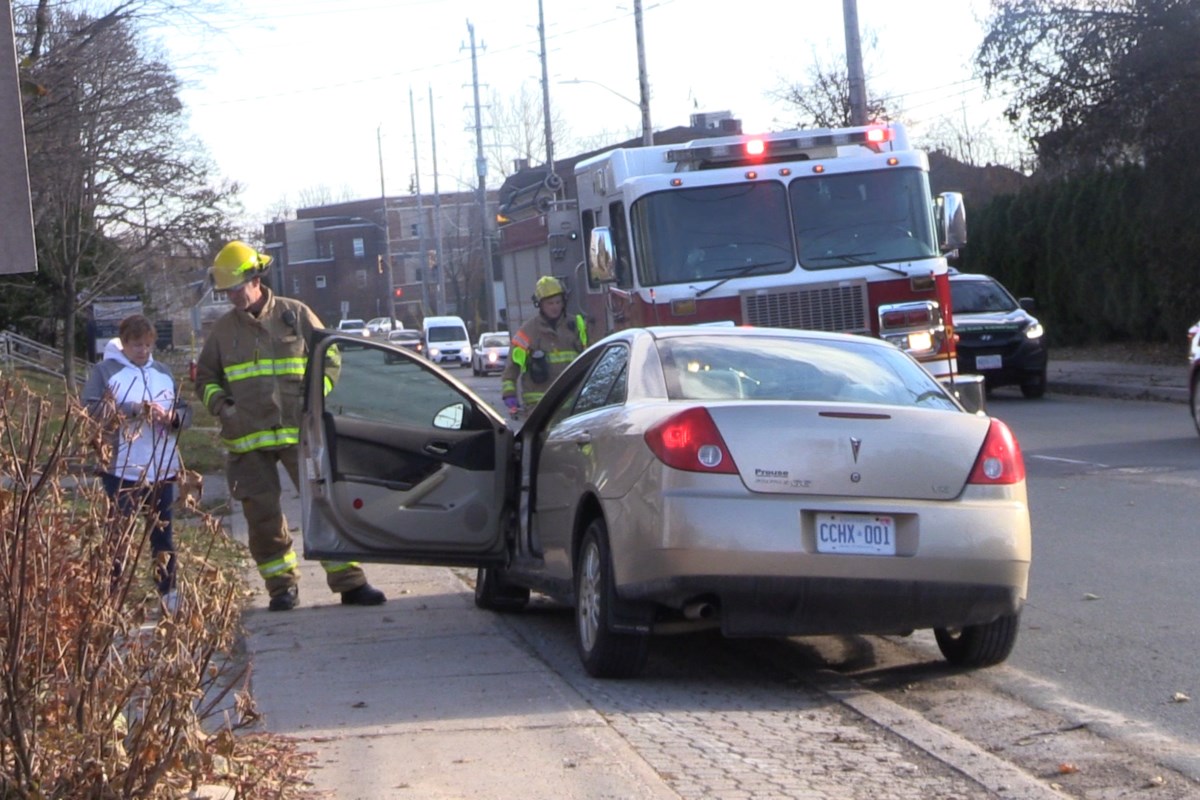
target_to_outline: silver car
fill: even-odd
[[[313,349],[301,449],[308,473],[301,485],[307,558],[477,566],[476,604],[494,610],[520,609],[534,589],[574,606],[579,654],[590,675],[623,678],[640,672],[652,633],[718,626],[731,638],[823,634],[900,634],[931,627],[946,658],[957,665],[982,666],[1002,662],[1014,646],[1027,587],[1031,548],[1024,465],[1018,444],[1003,421],[966,412],[916,361],[887,343],[863,337],[788,330],[680,326],[625,330],[597,342],[570,365],[515,434],[497,411],[444,371],[396,348],[402,363],[385,369],[377,353],[346,352],[333,390],[322,394],[323,350],[340,337],[327,337]]]

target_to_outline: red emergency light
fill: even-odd
[[[765,151],[765,142],[761,139],[750,139],[745,144],[745,151],[748,156],[761,156]]]

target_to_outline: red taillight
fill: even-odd
[[[708,473],[737,474],[737,469],[729,452],[707,409],[700,407],[694,407],[661,421],[645,432],[644,439],[655,456],[666,465],[679,470]]]
[[[1015,484],[1025,479],[1025,469],[1019,444],[1006,424],[997,419],[993,419],[968,481],[972,484],[995,485]]]

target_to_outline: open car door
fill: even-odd
[[[306,395],[300,443],[304,552],[307,559],[479,566],[504,563],[505,553],[501,522],[510,503],[507,488],[513,436],[502,417],[485,402],[443,370],[402,348],[319,331],[311,349],[304,387]]]

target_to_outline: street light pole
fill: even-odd
[[[438,304],[437,313],[446,314],[445,278],[446,266],[443,262],[443,246],[441,212],[441,200],[438,179],[438,174],[436,140],[436,126],[434,120],[434,111],[432,89],[431,84],[428,88],[430,112],[431,138],[434,187],[434,231],[436,252],[435,256],[438,273],[437,289],[438,293]]]
[[[470,36],[472,65],[472,80],[474,96],[475,130],[477,148],[476,163],[476,171],[478,180],[477,199],[479,210],[483,285],[486,307],[486,318],[487,330],[497,330],[496,314],[495,289],[493,280],[491,242],[489,234],[489,221],[487,212],[486,189],[487,163],[483,152],[481,110],[479,95],[479,85],[475,44],[474,28],[468,19],[467,24]]]
[[[396,319],[395,296],[395,290],[393,273],[390,228],[390,212],[388,207],[385,183],[380,124],[377,128],[377,142],[379,162],[381,193],[381,202],[383,213],[383,228],[385,239],[385,253],[387,277],[389,320],[389,324]]]
[[[557,81],[561,84],[590,84],[601,88],[628,103],[644,110],[642,120],[643,124],[642,143],[647,146],[653,145],[653,133],[649,126],[648,107],[602,83],[592,80],[575,78]]]

